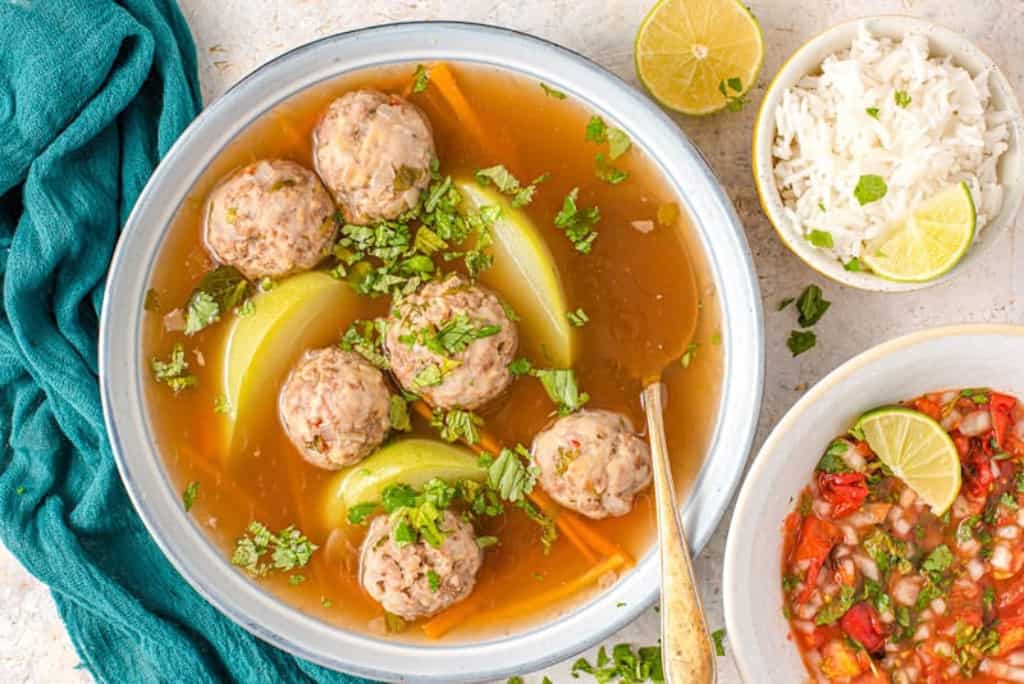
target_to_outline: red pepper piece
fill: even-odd
[[[990,413],[993,427],[992,432],[997,447],[1003,450],[1011,423],[1011,414],[1013,409],[1016,404],[1016,399],[1010,396],[994,392],[991,392],[989,400]]]
[[[833,505],[832,517],[838,519],[860,508],[869,493],[864,473],[853,472],[849,473],[818,473],[818,487],[823,498]]]
[[[804,602],[809,599],[816,585],[821,568],[833,547],[843,539],[843,533],[838,527],[829,522],[813,516],[807,516],[803,522],[797,543],[792,556],[791,562],[795,564],[805,560],[810,561],[805,580],[805,587],[798,598],[798,602]]]
[[[843,631],[858,642],[869,652],[878,652],[885,644],[885,629],[875,608],[864,600],[852,607],[840,620],[840,626]]]
[[[938,422],[942,420],[942,408],[938,403],[923,397],[914,400],[914,407],[917,411],[926,415]]]

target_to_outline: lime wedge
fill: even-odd
[[[878,275],[887,279],[903,282],[925,282],[945,274],[958,264],[972,244],[976,226],[975,207],[966,183],[961,183],[948,188],[915,209],[902,221],[867,245],[862,260]]]
[[[640,26],[634,45],[636,69],[640,80],[655,99],[666,107],[691,115],[705,115],[727,108],[736,109],[742,106],[744,96],[756,82],[764,57],[764,41],[760,26],[749,10],[738,0],[660,0],[650,11]]]
[[[860,432],[872,450],[887,467],[931,507],[934,514],[941,515],[952,505],[961,488],[961,470],[958,452],[951,438],[937,422],[922,413],[902,407],[883,407],[865,413],[858,421],[854,429]]]
[[[535,345],[537,349],[528,349],[538,361],[559,368],[571,367],[575,359],[574,332],[569,322],[567,300],[555,260],[543,237],[525,212],[512,206],[505,196],[488,187],[482,187],[473,180],[463,179],[455,183],[470,207],[477,210],[484,206],[497,206],[502,213],[492,226],[494,264],[480,275],[480,280],[499,294],[521,318],[525,334],[521,336],[525,343]]]
[[[325,523],[330,529],[345,524],[346,509],[359,504],[378,501],[382,492],[387,486],[401,483],[420,490],[431,479],[437,478],[449,483],[465,480],[484,481],[487,471],[479,463],[478,457],[469,449],[430,439],[409,438],[390,443],[363,461],[336,474],[327,486],[323,509]]]

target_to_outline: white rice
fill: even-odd
[[[1010,113],[992,111],[987,71],[974,77],[947,58],[929,57],[927,37],[908,33],[901,42],[875,37],[862,25],[850,49],[830,56],[822,63],[820,75],[807,76],[786,91],[775,113],[777,132],[773,147],[775,177],[791,228],[806,238],[815,230],[831,233],[833,248],[823,248],[842,261],[860,256],[866,242],[872,240],[922,202],[954,183],[967,181],[976,206],[979,231],[1000,210],[1004,192],[997,179],[997,162],[1008,146]],[[881,200],[861,206],[853,192],[861,177],[868,174],[882,176],[889,189]],[[904,108],[896,104],[896,91],[905,91],[912,101]],[[877,108],[876,119],[867,109]]]

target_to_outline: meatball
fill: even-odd
[[[329,249],[336,234],[335,207],[329,194],[313,172],[294,162],[285,160],[261,160],[237,170],[213,190],[208,201],[205,228],[205,243],[217,261],[234,266],[247,278],[278,277],[313,268]]]
[[[432,405],[443,408],[475,409],[501,394],[513,379],[508,367],[518,348],[518,332],[497,296],[457,275],[453,275],[444,280],[428,283],[415,293],[403,299],[393,308],[386,338],[386,345],[393,374],[406,389],[423,397]]]
[[[483,558],[483,552],[477,543],[472,526],[449,511],[445,511],[438,526],[446,536],[440,547],[436,548],[424,541],[399,545],[391,538],[391,524],[388,516],[379,516],[373,520],[361,549],[359,576],[364,589],[389,612],[409,621],[432,615],[467,597],[473,589]]]
[[[429,121],[417,107],[398,96],[371,90],[348,92],[331,103],[314,131],[314,156],[317,171],[335,197],[349,223],[363,225],[396,218],[417,205],[420,193],[431,181],[430,165],[436,154]]]
[[[335,470],[362,460],[380,445],[390,430],[390,393],[382,373],[359,355],[333,346],[307,352],[290,374],[281,390],[279,398],[279,413],[286,434],[307,461],[321,468]]]
[[[547,429],[536,436],[533,443],[532,458],[540,470],[539,481],[544,490],[559,503],[592,518],[624,515],[631,510],[634,496],[652,482],[651,457],[647,443],[636,434],[627,418],[617,413],[601,410],[584,410],[559,419]]]

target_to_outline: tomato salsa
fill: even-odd
[[[963,389],[927,394],[903,404],[936,420],[950,436],[960,457],[962,486],[952,507],[938,515],[882,463],[856,429],[831,441],[793,511],[785,520],[782,568],[783,610],[812,681],[862,684],[962,682],[1024,682],[1024,405],[1013,396],[985,389]]]

